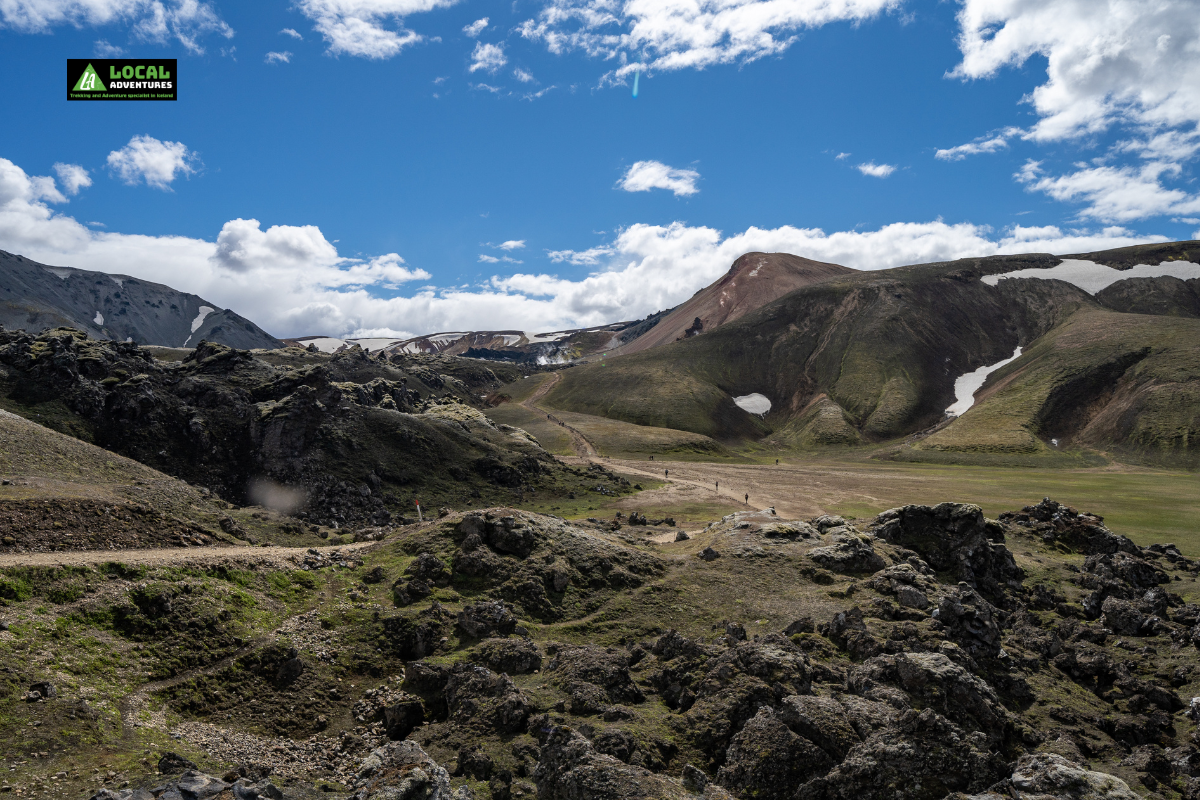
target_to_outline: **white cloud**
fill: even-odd
[[[619,188],[629,192],[641,192],[659,188],[671,191],[677,196],[689,196],[700,192],[695,184],[700,178],[698,171],[686,169],[676,169],[656,161],[650,160],[636,162],[627,170],[618,183]]]
[[[1028,161],[1015,177],[1031,190],[1040,191],[1059,201],[1087,203],[1078,216],[1107,222],[1127,221],[1168,214],[1186,214],[1200,212],[1200,197],[1183,191],[1164,187],[1161,180],[1162,175],[1177,175],[1181,169],[1178,165],[1162,162],[1151,162],[1138,166],[1106,166],[1086,167],[1058,177],[1044,176],[1040,162]]]
[[[507,256],[498,257],[485,254],[480,254],[478,258],[479,262],[491,264],[502,263],[508,263],[519,264],[524,263],[523,261]]]
[[[938,149],[935,154],[936,159],[951,161],[960,161],[971,155],[994,153],[1008,147],[1008,139],[1022,132],[1017,128],[1007,128],[1002,132],[992,137],[981,137],[971,142],[945,149]]]
[[[852,154],[848,152],[839,152],[835,157],[836,160],[843,160],[849,157]]]
[[[876,164],[873,162],[868,162],[855,165],[862,175],[880,178],[885,178],[891,175],[895,171],[896,167],[892,165],[884,164]]]
[[[1055,0],[964,0],[958,18],[961,29],[959,43],[964,58],[951,75],[967,78],[991,77],[1006,66],[1019,66],[1032,56],[1041,55],[1047,59],[1047,82],[1035,88],[1029,99],[1041,118],[1030,133],[1035,140],[1052,141],[1102,130],[1121,120],[1152,127],[1190,125],[1200,119],[1200,58],[1196,58],[1200,37],[1200,12],[1194,0]]]
[[[529,83],[536,82],[536,80],[532,74],[526,70],[521,68],[515,68],[513,72],[515,78],[524,83]]]
[[[375,59],[393,58],[405,47],[423,40],[422,36],[405,28],[402,23],[405,16],[453,6],[457,0],[298,0],[296,7],[314,23],[314,27],[324,38],[329,46],[329,54],[338,55],[342,54]],[[396,29],[384,27],[391,20]]]
[[[399,284],[431,278],[426,271],[407,266],[396,253],[364,261],[342,258],[316,226],[272,226],[264,231],[257,220],[231,220],[220,229],[215,242],[181,236],[147,236],[88,230],[73,218],[52,212],[37,182],[13,163],[0,157],[0,248],[41,262],[130,275],[197,294],[218,307],[229,307],[279,336],[318,334],[348,336],[375,329],[413,335],[441,330],[532,329],[555,330],[636,318],[678,304],[722,275],[737,257],[748,251],[787,252],[862,269],[878,269],[914,263],[1005,253],[1036,252],[1075,253],[1164,239],[1113,227],[1095,231],[1016,227],[996,237],[985,227],[941,222],[897,223],[872,231],[827,232],[786,226],[774,229],[753,228],[727,237],[715,229],[675,223],[665,226],[638,224],[620,231],[609,244],[583,251],[551,252],[554,260],[594,266],[595,272],[577,280],[542,274],[495,276],[481,289],[422,287],[407,297],[387,293]]]
[[[94,43],[94,53],[97,58],[116,58],[125,54],[125,50],[121,47],[110,44],[107,40],[99,40]]]
[[[193,53],[204,53],[198,39],[211,34],[232,38],[235,32],[220,17],[210,4],[196,0],[3,0],[0,4],[0,24],[23,33],[46,33],[57,27],[68,25],[76,28],[124,23],[131,24],[134,36],[143,41],[161,43],[176,40]]]
[[[496,246],[499,249],[510,251],[517,249],[523,249],[526,245],[526,240],[507,240]]]
[[[489,22],[489,18],[484,17],[462,28],[462,30],[468,37],[477,38],[482,31],[488,27]]]
[[[543,42],[555,54],[579,49],[591,56],[620,60],[623,66],[606,75],[606,80],[619,82],[636,69],[702,69],[711,65],[738,62],[742,63],[782,52],[795,42],[799,31],[839,21],[863,21],[900,6],[902,0],[722,0],[718,2],[663,2],[659,0],[549,0],[537,17],[526,21],[518,29],[525,38]]]
[[[126,184],[135,185],[142,181],[152,187],[169,190],[170,184],[179,175],[186,176],[195,173],[198,157],[181,142],[164,142],[147,135],[132,137],[129,143],[122,149],[110,152],[107,158],[108,165]]]
[[[1138,219],[1195,207],[1200,195],[1180,189],[1181,165],[1200,156],[1200,3],[1189,0],[961,0],[959,46],[964,58],[949,75],[966,79],[990,78],[1006,67],[1023,65],[1033,55],[1046,58],[1046,80],[1026,97],[1040,119],[1028,130],[1009,129],[1002,137],[1018,134],[1027,140],[1041,144],[1072,140],[1084,148],[1095,148],[1093,135],[1115,128],[1132,132],[1132,137],[1119,142],[1093,164],[1056,177],[1042,177],[1024,182],[1056,199],[1087,204],[1079,213],[1084,218],[1107,220]],[[1130,156],[1144,162],[1136,166],[1127,162]],[[961,152],[965,145],[937,154]]]
[[[507,63],[507,57],[503,54],[503,45],[487,44],[478,41],[472,53],[472,62],[468,70],[473,73],[479,70],[484,70],[493,74]]]
[[[87,170],[79,165],[57,162],[53,167],[61,182],[66,193],[73,196],[78,194],[81,189],[92,186],[92,180]]]
[[[554,262],[558,263],[565,262],[573,265],[592,266],[599,264],[601,260],[611,256],[616,252],[612,247],[601,246],[582,251],[563,250],[559,251],[548,251],[547,256]]]
[[[533,101],[540,98],[550,92],[558,88],[557,85],[552,85],[535,92],[527,92],[521,95],[521,99],[528,101]]]
[[[289,51],[285,51],[279,52],[275,51],[271,51],[266,54],[264,61],[269,64],[278,63],[290,63],[290,60],[293,54]]]
[[[303,40],[303,36],[297,31],[293,29],[289,28],[285,28],[280,31],[280,35],[286,35],[291,37],[297,40]]]

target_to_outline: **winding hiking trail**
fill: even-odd
[[[573,449],[580,458],[587,460],[597,455],[597,451],[590,441],[578,430],[553,416],[549,411],[537,405],[537,401],[550,392],[561,380],[561,373],[552,373],[551,378],[538,387],[530,397],[520,403],[523,407],[540,414],[545,414],[549,420],[556,422],[568,432],[571,438]]]

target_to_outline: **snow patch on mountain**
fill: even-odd
[[[99,325],[104,325],[104,318],[100,311],[96,311],[95,315],[93,319],[94,324]]]
[[[1126,270],[1119,270],[1089,261],[1073,259],[1066,259],[1060,264],[1048,269],[1031,268],[1007,273],[983,276],[982,282],[995,287],[1001,279],[1023,278],[1054,279],[1070,283],[1093,295],[1119,281],[1136,278],[1152,278],[1168,276],[1186,280],[1200,277],[1200,264],[1180,261],[1163,262],[1156,266],[1138,265]]]
[[[1022,348],[1018,346],[1011,357],[989,366],[985,366],[961,376],[955,381],[955,403],[948,407],[944,413],[948,416],[961,416],[973,405],[975,400],[974,395],[982,386],[990,374],[1017,359],[1022,354]]]
[[[749,413],[759,415],[764,415],[769,412],[772,406],[771,401],[765,396],[759,393],[752,393],[744,396],[733,397],[733,400],[736,405],[743,410]]]
[[[215,311],[214,308],[207,306],[200,306],[198,315],[193,321],[191,325],[191,332],[194,334],[201,326],[207,316]]]

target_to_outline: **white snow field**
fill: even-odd
[[[94,324],[99,325],[104,325],[104,318],[100,311],[96,311],[95,316],[93,320]]]
[[[749,413],[759,415],[764,415],[770,411],[772,405],[770,399],[759,393],[752,393],[744,396],[733,397],[733,400],[738,407]]]
[[[1020,278],[1055,279],[1070,283],[1093,295],[1118,281],[1135,278],[1149,278],[1170,276],[1185,280],[1200,277],[1200,264],[1180,261],[1164,262],[1156,266],[1138,265],[1126,270],[1118,270],[1089,261],[1072,259],[1066,259],[1060,264],[1048,269],[1031,268],[1007,273],[984,276],[981,281],[995,287],[1001,279]]]
[[[948,416],[962,416],[974,403],[974,395],[978,389],[982,387],[988,375],[1015,360],[1022,354],[1022,348],[1018,346],[1011,357],[989,366],[985,366],[959,377],[955,382],[955,403],[948,407],[944,413]]]

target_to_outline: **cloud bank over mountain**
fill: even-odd
[[[593,266],[593,273],[574,280],[543,272],[497,275],[472,288],[424,286],[407,295],[404,286],[433,276],[393,252],[365,259],[343,257],[316,225],[276,225],[263,230],[259,220],[235,219],[225,223],[212,241],[182,236],[152,236],[95,231],[50,206],[67,202],[51,176],[31,176],[15,163],[0,157],[0,248],[46,263],[132,275],[204,296],[249,318],[277,336],[323,333],[331,335],[413,335],[441,330],[518,328],[552,330],[639,318],[677,304],[722,275],[737,257],[747,251],[786,252],[861,269],[880,269],[914,263],[1000,253],[1085,251],[1165,239],[1114,227],[1090,231],[1016,227],[997,233],[984,226],[940,222],[896,223],[871,231],[826,231],[786,226],[770,229],[752,228],[729,235],[707,226],[634,224],[618,232],[608,244],[582,251],[554,251],[551,260]],[[495,247],[509,252],[526,247],[521,240],[509,240]]]

